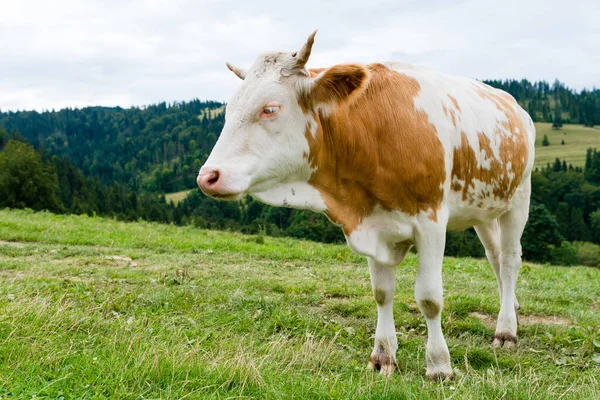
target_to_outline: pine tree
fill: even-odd
[[[570,212],[569,208],[568,203],[564,202],[560,202],[554,214],[556,221],[558,224],[559,231],[562,236],[568,237],[569,233],[570,219]]]
[[[542,108],[543,121],[546,122],[551,122],[551,115],[548,103],[546,102],[544,102]]]
[[[542,145],[545,146],[549,146],[550,144],[549,140],[547,136],[548,135],[544,135],[542,142]]]
[[[11,139],[6,144],[0,155],[0,207],[23,208],[27,207],[37,210],[61,211],[61,206],[56,196],[58,185],[58,178],[53,164],[44,162],[38,152],[29,144]]]
[[[592,148],[588,148],[586,152],[586,157],[584,169],[584,175],[585,179],[588,179],[588,177],[591,171],[592,163],[592,155],[593,150]]]
[[[562,168],[562,165],[559,158],[556,158],[554,163],[552,169],[554,172],[560,172]]]
[[[571,209],[571,215],[569,229],[567,238],[571,241],[589,241],[590,237],[589,230],[584,220],[582,211],[578,208]]]
[[[588,148],[588,152],[586,155],[586,166],[584,174],[584,178],[589,182],[595,184],[600,184],[600,153],[595,149],[592,150]],[[589,156],[589,162],[587,161]]]
[[[559,129],[563,126],[561,115],[561,113],[557,105],[556,109],[555,109],[553,122],[552,127],[552,129],[558,130]]]

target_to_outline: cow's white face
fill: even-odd
[[[312,112],[318,110],[326,114],[364,89],[368,80],[368,72],[363,66],[352,64],[334,66],[312,77],[305,67],[314,39],[315,31],[300,50],[294,53],[270,53],[259,57],[252,67],[246,71],[227,65],[244,82],[227,105],[223,131],[204,166],[200,169],[197,182],[204,193],[219,199],[232,200],[240,199],[244,194],[257,194],[275,188],[280,184],[310,180],[312,170],[309,161],[310,151],[307,136],[307,130],[315,134],[316,123]]]
[[[305,136],[307,121],[298,101],[297,87],[302,79],[309,80],[306,70],[295,71],[291,76],[284,67],[294,61],[292,55],[287,53],[274,53],[259,57],[249,72],[236,71],[244,76],[244,81],[226,107],[225,124],[218,140],[208,159],[200,171],[197,183],[205,193],[221,199],[238,199],[245,193],[252,193],[265,190],[284,180],[305,175],[307,180],[310,175],[306,155],[309,151],[308,144]]]

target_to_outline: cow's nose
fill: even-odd
[[[205,194],[209,195],[213,195],[218,193],[221,180],[219,171],[215,169],[210,169],[202,168],[197,178],[197,183],[199,187]]]

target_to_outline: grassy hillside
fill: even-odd
[[[346,247],[145,223],[123,223],[105,219],[0,210],[0,398],[190,398],[328,398],[366,399],[375,398],[600,398],[600,354],[600,316],[600,270],[581,267],[566,268],[524,265],[517,294],[522,305],[519,348],[494,350],[490,347],[498,307],[496,283],[488,263],[471,259],[446,259],[444,327],[457,377],[453,382],[432,383],[426,380],[424,354],[425,324],[412,298],[417,258],[412,254],[397,272],[398,288],[394,304],[398,335],[400,372],[387,379],[365,369],[376,325],[376,308],[371,294],[366,262]]]
[[[542,167],[548,163],[552,164],[558,156],[561,160],[566,160],[567,164],[583,167],[585,163],[586,152],[587,148],[600,148],[600,128],[590,128],[579,125],[564,125],[560,130],[553,130],[550,123],[535,123],[537,132],[536,149],[536,159],[535,166]],[[549,137],[550,146],[542,147],[542,140],[545,134]],[[565,145],[561,145],[561,140],[565,140]]]
[[[183,191],[166,194],[165,197],[167,202],[172,202],[175,204],[177,204],[185,199],[187,196],[193,189],[189,190],[185,190]]]

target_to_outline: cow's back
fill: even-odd
[[[530,117],[508,93],[475,80],[443,74],[429,69],[394,63],[388,66],[399,73],[412,77],[419,82],[420,91],[414,105],[427,113],[445,149],[447,178],[444,197],[450,207],[450,224],[460,228],[471,225],[479,220],[494,218],[509,208],[515,192],[530,176],[534,159],[535,128]]]
[[[395,63],[368,65],[370,81],[365,91],[351,103],[339,105],[333,113],[316,115],[318,130],[307,132],[310,150],[308,158],[315,171],[309,183],[319,191],[324,199],[329,218],[343,226],[347,235],[379,206],[386,210],[397,210],[410,217],[424,212],[436,222],[439,209],[448,208],[450,227],[466,227],[497,216],[507,210],[517,187],[530,174],[533,157],[534,130],[531,121],[510,95],[473,80],[443,74],[419,67]],[[312,70],[313,76],[321,70]]]

